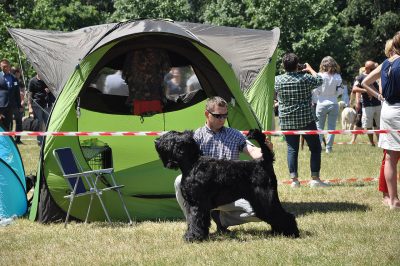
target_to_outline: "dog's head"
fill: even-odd
[[[177,169],[185,163],[192,163],[197,160],[200,155],[200,150],[197,144],[193,138],[193,131],[175,132],[177,131],[170,131],[155,140],[155,147],[165,167],[171,169]]]

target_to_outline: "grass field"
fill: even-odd
[[[111,265],[400,265],[400,212],[391,211],[381,203],[381,193],[377,191],[377,181],[372,182],[338,183],[328,188],[312,189],[305,185],[295,191],[285,184],[279,185],[280,198],[285,208],[296,214],[301,236],[298,240],[271,236],[269,225],[262,223],[251,223],[231,228],[233,232],[227,235],[215,235],[215,224],[212,225],[210,239],[202,243],[186,244],[182,238],[185,228],[184,221],[149,221],[137,223],[130,227],[125,224],[117,223],[110,226],[106,223],[77,224],[73,222],[66,230],[61,224],[44,225],[22,218],[5,227],[0,227],[0,265],[81,265],[86,264]],[[333,154],[322,154],[321,179],[339,179],[377,177],[382,156],[382,149],[364,144],[335,145]],[[286,161],[286,144],[280,137],[273,137],[274,147],[276,155],[275,170],[280,181],[287,180],[288,176]],[[27,173],[36,170],[38,154],[37,142],[24,139],[25,145],[19,145]],[[301,180],[309,180],[309,153],[306,146],[299,156],[299,172]],[[335,141],[342,142],[350,141],[351,135],[337,135]],[[368,136],[359,136],[357,141],[365,143]]]

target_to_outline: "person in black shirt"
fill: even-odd
[[[33,114],[34,118],[39,120],[40,128],[44,130],[48,120],[49,114],[55,99],[45,83],[40,78],[38,74],[30,80],[28,87],[28,100],[29,114]],[[42,135],[37,137],[39,146],[41,146],[43,139]]]
[[[355,82],[353,88],[353,92],[357,92],[361,93],[362,117],[362,127],[365,129],[373,129],[374,120],[378,129],[380,125],[381,102],[377,99],[368,93],[365,88],[362,87],[361,84],[364,79],[371,71],[375,69],[376,65],[374,61],[367,61],[365,64],[365,72],[356,77]],[[372,146],[375,146],[375,142],[374,142],[372,134],[368,134],[369,141]],[[372,85],[377,92],[379,92],[379,86],[377,82],[374,82]],[[376,135],[378,139],[380,135]]]
[[[0,62],[1,71],[0,76],[0,122],[6,131],[12,131],[12,118],[13,114],[18,114],[22,111],[18,80],[10,72],[11,68],[10,63],[7,59],[2,59]],[[17,125],[16,131],[22,131],[22,124]],[[18,136],[17,143],[21,143]]]

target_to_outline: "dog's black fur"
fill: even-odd
[[[257,140],[262,150],[263,158],[258,160],[242,161],[224,160],[201,156],[201,152],[193,137],[193,131],[177,132],[172,130],[156,140],[156,149],[165,167],[172,169],[180,169],[182,173],[181,189],[186,205],[188,228],[184,238],[188,241],[201,241],[208,237],[210,224],[210,210],[224,204],[230,203],[238,199],[243,198],[249,201],[258,218],[270,224],[274,234],[281,234],[292,237],[299,237],[299,232],[294,215],[285,211],[281,205],[278,195],[277,186],[277,180],[273,169],[274,153],[265,145],[265,135],[257,129],[249,132],[248,137]]]

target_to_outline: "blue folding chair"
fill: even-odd
[[[65,228],[68,222],[72,205],[75,197],[90,195],[91,196],[85,220],[85,224],[88,219],[94,195],[97,195],[107,219],[111,224],[111,220],[105,205],[101,197],[103,192],[110,191],[117,191],[125,211],[129,220],[129,224],[131,225],[132,221],[122,196],[120,190],[125,185],[117,185],[113,174],[114,170],[113,168],[102,169],[89,171],[84,171],[78,162],[71,148],[66,147],[53,150],[53,154],[71,190],[70,194],[63,197],[69,199],[69,205],[65,221]],[[109,175],[111,180],[111,184],[107,184],[108,186],[104,188],[97,188],[97,181],[104,175]]]

